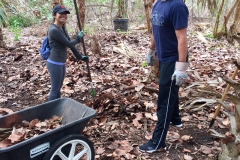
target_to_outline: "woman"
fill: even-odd
[[[67,47],[69,47],[74,54],[77,59],[80,60],[87,61],[89,60],[88,56],[83,56],[79,53],[75,47],[75,45],[79,43],[84,36],[84,32],[83,31],[79,32],[79,33],[75,39],[71,40],[68,35],[67,31],[65,27],[65,24],[67,20],[67,14],[71,14],[70,13],[65,7],[61,5],[58,5],[54,7],[53,12],[53,16],[54,20],[53,24],[49,27],[48,34],[50,48],[51,48],[49,57],[47,60],[47,67],[50,73],[51,83],[51,89],[49,97],[49,101],[56,99],[61,97],[61,88],[63,84],[66,69],[65,64],[67,57]]]

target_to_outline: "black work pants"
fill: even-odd
[[[179,86],[175,85],[175,80],[172,81],[171,79],[175,69],[175,62],[162,63],[162,61],[159,66],[160,68],[160,78],[159,85],[158,102],[158,106],[157,111],[158,121],[155,129],[153,135],[152,139],[153,143],[157,145],[157,149],[166,147],[165,141],[170,122],[174,124],[181,124],[181,119],[179,113],[179,98],[178,94],[179,90]]]

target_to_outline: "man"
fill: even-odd
[[[160,75],[158,101],[158,107],[157,111],[158,121],[151,140],[147,143],[139,146],[139,151],[151,153],[157,151],[162,151],[166,150],[166,145],[165,141],[170,122],[177,127],[181,127],[182,125],[181,119],[179,113],[179,99],[178,94],[180,86],[187,81],[187,75],[186,71],[188,67],[187,56],[187,35],[188,17],[189,13],[187,7],[182,0],[158,0],[155,4],[152,11],[152,23],[153,33],[151,41],[150,48],[146,57],[148,65],[154,66],[154,59],[155,51],[157,52],[159,63],[160,61]]]

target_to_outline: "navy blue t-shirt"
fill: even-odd
[[[178,61],[178,41],[176,36],[175,31],[180,29],[187,28],[188,24],[188,17],[189,13],[187,7],[182,0],[168,0],[164,2],[160,0],[158,0],[154,6],[152,12],[152,19],[153,33],[157,52],[159,61],[164,62],[169,62]]]

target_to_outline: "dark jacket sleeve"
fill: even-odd
[[[70,40],[65,37],[63,32],[61,32],[61,30],[57,28],[54,29],[49,32],[49,34],[50,36],[57,41],[58,41],[64,45],[70,48],[76,47],[74,46],[79,43],[81,41],[80,37],[77,36],[77,38],[73,40],[70,41]]]
[[[82,58],[82,56],[78,51],[74,45],[72,48],[70,48],[73,53],[78,60],[81,60]],[[64,29],[64,30],[68,37],[68,40],[71,41],[71,38],[70,38],[66,29]]]
[[[82,55],[80,54],[76,48],[77,47],[74,47],[70,48],[73,53],[78,60],[81,60],[82,59]]]

